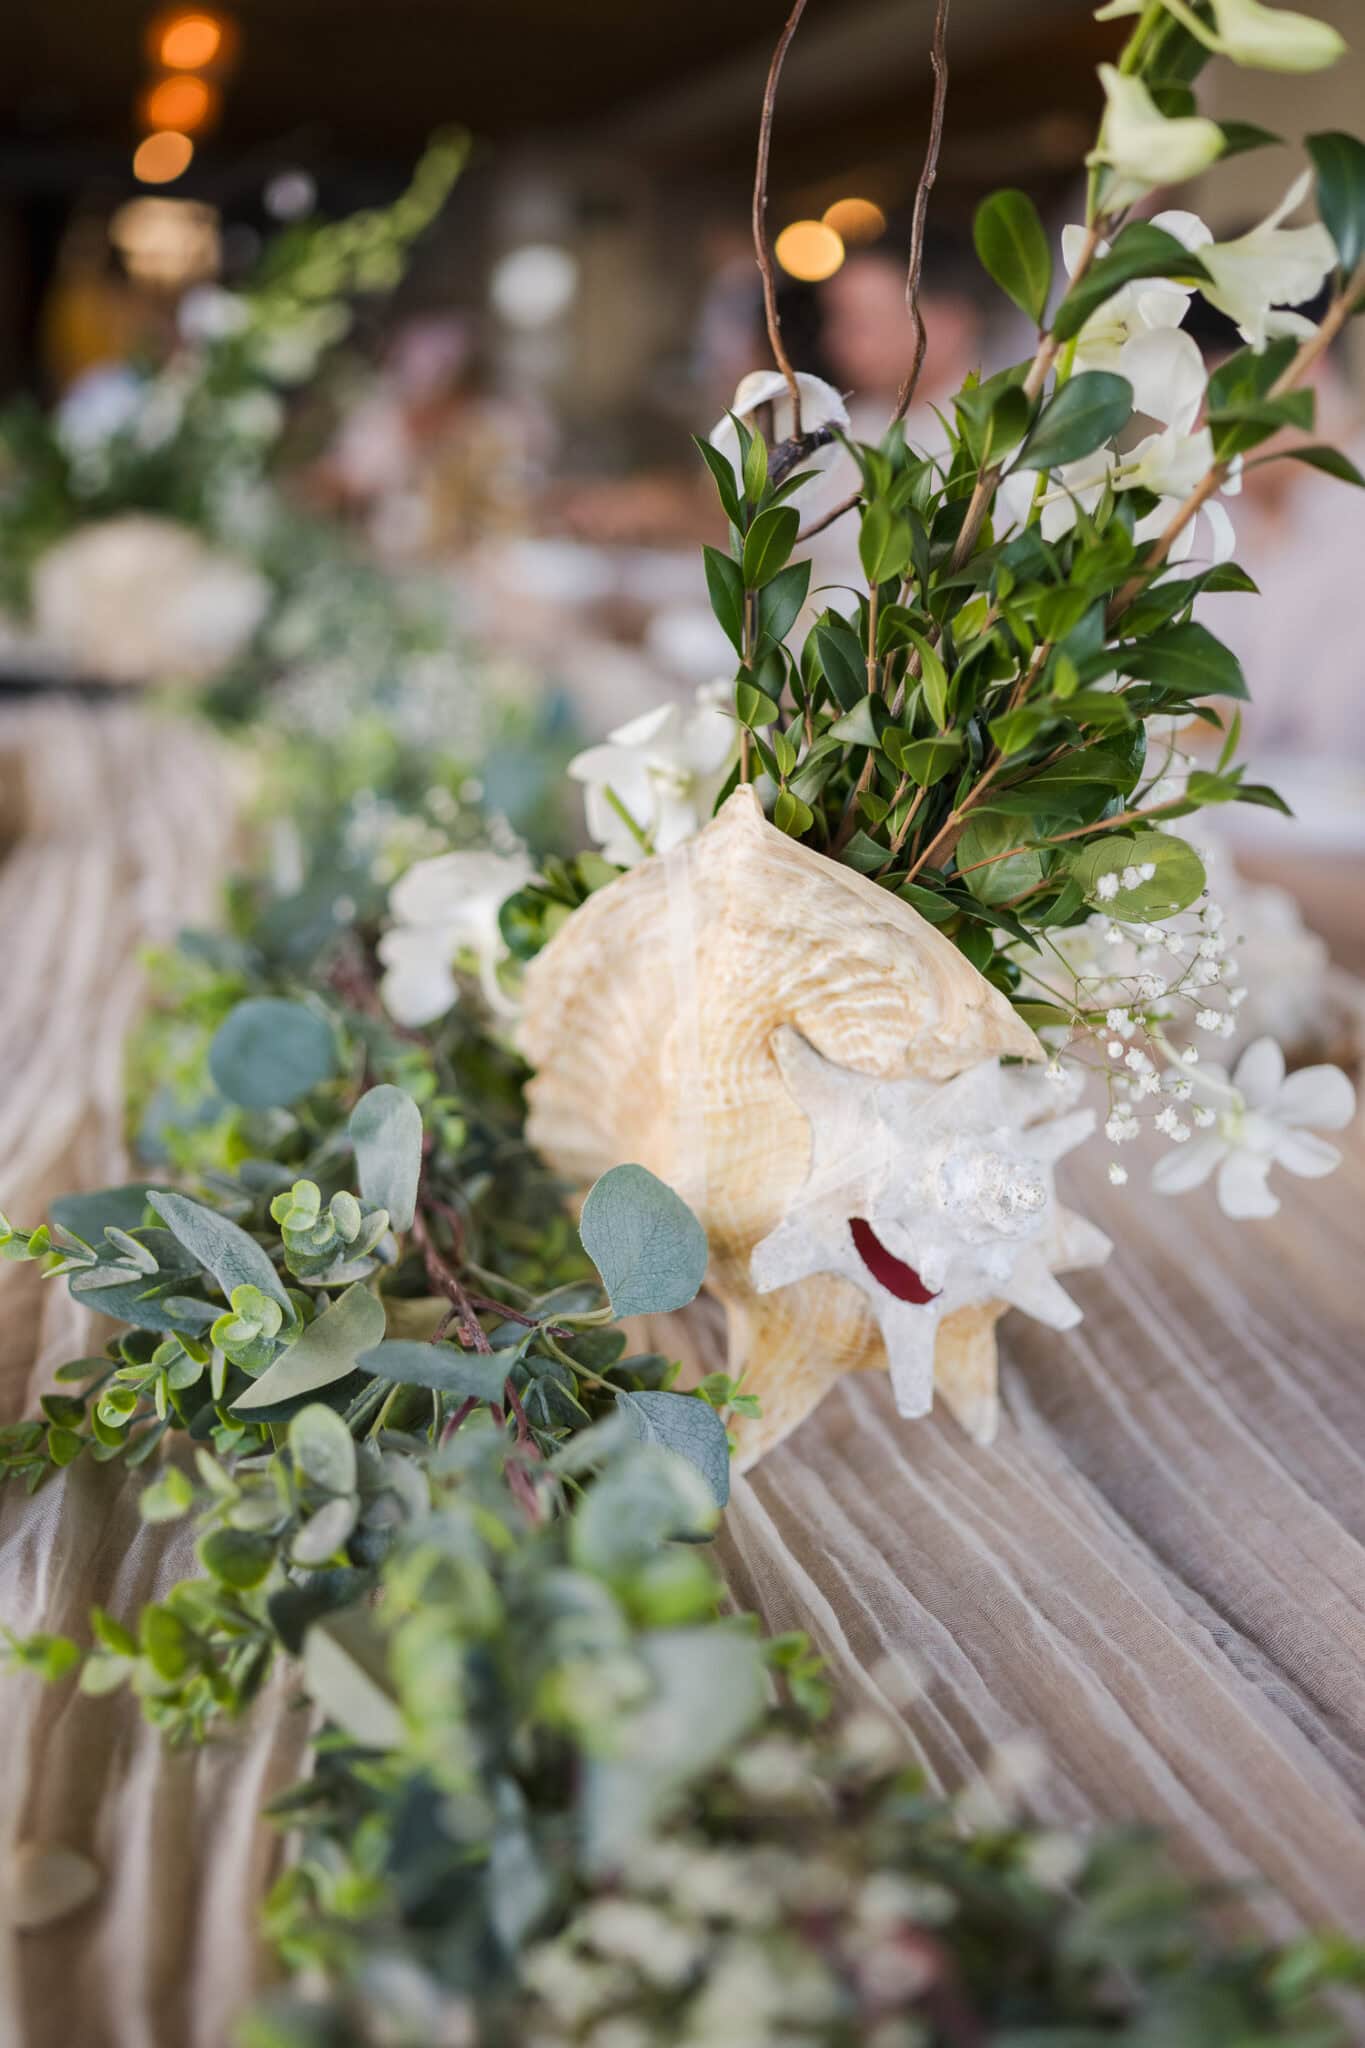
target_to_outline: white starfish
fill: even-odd
[[[773,1042],[784,1080],[812,1127],[812,1158],[807,1180],[784,1220],[754,1248],[749,1274],[761,1294],[815,1273],[839,1273],[866,1293],[884,1339],[898,1411],[908,1417],[923,1415],[932,1405],[935,1342],[941,1319],[959,1308],[1003,1300],[1056,1330],[1075,1326],[1082,1314],[1054,1277],[1063,1225],[1055,1194],[1053,1164],[1094,1128],[1092,1109],[1057,1115],[1059,1085],[1037,1068],[983,1061],[942,1084],[913,1079],[887,1081],[831,1064],[790,1027],[780,1028]],[[1101,1232],[1066,1215],[1066,1264],[1096,1264],[1110,1249]]]

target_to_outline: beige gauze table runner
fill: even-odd
[[[1109,1267],[1068,1281],[1086,1320],[1064,1336],[1010,1315],[1002,1325],[1004,1422],[992,1449],[974,1447],[947,1417],[900,1422],[882,1376],[850,1375],[803,1427],[736,1488],[720,1551],[735,1597],[774,1628],[805,1627],[829,1659],[843,1700],[895,1714],[936,1780],[955,1787],[1003,1740],[1037,1734],[1051,1761],[1028,1804],[1063,1825],[1139,1819],[1169,1830],[1187,1868],[1228,1879],[1261,1878],[1247,1912],[1266,1932],[1365,1922],[1365,1387],[1359,1281],[1365,1140],[1351,1132],[1342,1172],[1323,1182],[1284,1181],[1285,1211],[1269,1224],[1228,1223],[1206,1189],[1174,1201],[1108,1185],[1096,1158],[1065,1162],[1063,1192],[1116,1240]],[[230,2021],[264,1974],[256,1911],[281,1849],[259,1808],[299,1770],[307,1721],[280,1686],[238,1732],[202,1753],[170,1753],[127,1703],[12,1678],[4,1683],[1,1839],[65,1844],[92,1857],[104,1875],[99,1896],[61,1926],[8,1938],[0,2004],[4,2048],[226,2048]],[[0,870],[6,1061],[0,1201],[25,1222],[57,1191],[125,1178],[119,1143],[118,1043],[138,1004],[138,938],[213,912],[216,842],[226,852],[230,808],[214,755],[195,735],[76,712],[28,728],[30,826]],[[29,1499],[0,1502],[0,1611],[12,1627],[83,1630],[92,1601],[125,1615],[193,1567],[186,1534],[138,1524],[138,1478],[79,1464]],[[55,1365],[91,1339],[64,1292],[0,1267],[0,1396],[7,1419],[29,1411]],[[717,1320],[706,1305],[645,1332],[648,1342],[718,1365]]]

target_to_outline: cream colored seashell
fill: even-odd
[[[997,1054],[1039,1059],[1039,1042],[1007,1002],[918,912],[864,877],[795,842],[769,825],[752,790],[741,786],[697,838],[630,871],[585,902],[527,970],[520,1043],[535,1072],[528,1088],[528,1136],[555,1171],[581,1190],[616,1163],[639,1162],[677,1190],[699,1214],[711,1247],[707,1286],[727,1307],[730,1368],[761,1401],[761,1418],[739,1424],[739,1463],[748,1466],[800,1422],[845,1371],[886,1366],[886,1354],[866,1292],[846,1279],[823,1272],[759,1296],[749,1276],[750,1255],[790,1211],[812,1164],[811,1126],[784,1077],[774,1045],[783,1026],[792,1028],[829,1063],[879,1079],[942,1082]],[[956,1310],[941,1322],[934,1359],[936,1389],[972,1435],[989,1438],[995,1421],[995,1324],[1005,1305],[987,1302]]]

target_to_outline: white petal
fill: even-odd
[[[1252,1109],[1273,1110],[1285,1075],[1285,1063],[1282,1049],[1273,1038],[1264,1037],[1251,1044],[1242,1055],[1233,1074],[1233,1083]]]
[[[1208,500],[1202,508],[1202,515],[1207,522],[1212,537],[1210,553],[1211,562],[1221,564],[1232,559],[1236,546],[1236,533],[1232,520],[1225,507],[1213,500]]]
[[[1088,230],[1080,224],[1067,224],[1061,231],[1061,248],[1064,266],[1068,276],[1072,276],[1088,237]],[[1095,254],[1097,258],[1108,253],[1108,243],[1100,242],[1097,246]]]
[[[1163,1155],[1152,1169],[1151,1184],[1158,1193],[1171,1194],[1184,1192],[1203,1183],[1226,1156],[1229,1148],[1225,1139],[1212,1135],[1192,1139]]]
[[[1155,327],[1131,337],[1119,352],[1119,371],[1132,385],[1136,410],[1185,434],[1193,427],[1203,401],[1206,379],[1203,357],[1193,338],[1178,327]]]
[[[1270,1161],[1265,1157],[1238,1150],[1231,1153],[1220,1169],[1217,1190],[1219,1203],[1225,1214],[1236,1220],[1267,1217],[1277,1214],[1280,1204],[1267,1185]]]
[[[661,741],[667,743],[676,727],[680,725],[680,712],[676,705],[668,703],[645,712],[609,733],[608,740],[612,745],[625,748],[651,748]]]
[[[1037,480],[1035,473],[1025,471],[1012,471],[1004,477],[996,492],[993,524],[998,534],[1026,525],[1033,501]]]
[[[394,1021],[407,1028],[415,1029],[435,1021],[450,1009],[457,997],[457,986],[448,965],[436,956],[418,964],[407,962],[390,968],[382,977],[380,991],[384,1006]]]
[[[1214,239],[1213,232],[1198,215],[1184,209],[1167,209],[1153,216],[1151,224],[1174,237],[1188,250],[1195,251],[1212,243]]]
[[[1287,1077],[1279,1091],[1274,1108],[1275,1119],[1284,1124],[1334,1130],[1345,1129],[1352,1121],[1356,1112],[1356,1092],[1346,1074],[1334,1065],[1318,1065],[1298,1070]]]
[[[1278,1132],[1274,1146],[1274,1160],[1299,1177],[1314,1178],[1327,1176],[1340,1165],[1342,1156],[1338,1148],[1305,1130],[1289,1129]]]
[[[773,425],[769,440],[779,443],[792,435],[793,419],[790,390],[781,371],[753,371],[740,381],[730,410],[747,425],[752,425],[755,412],[763,405],[772,405]],[[797,384],[800,391],[803,433],[831,424],[847,430],[850,420],[842,394],[822,379],[808,373],[797,372]],[[738,437],[729,415],[715,425],[709,437],[712,445],[727,458],[733,468],[738,469]],[[838,449],[819,450],[807,460],[817,468],[836,457]]]

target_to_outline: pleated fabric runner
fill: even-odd
[[[946,1418],[901,1423],[880,1375],[849,1376],[800,1430],[736,1488],[720,1550],[734,1596],[776,1628],[805,1627],[830,1661],[842,1699],[895,1714],[935,1778],[954,1787],[1009,1737],[1039,1735],[1050,1759],[1028,1805],[1061,1824],[1140,1819],[1169,1830],[1186,1867],[1230,1879],[1261,1878],[1245,1913],[1276,1935],[1326,1921],[1359,1929],[1365,1897],[1365,1391],[1358,1300],[1365,1145],[1358,1130],[1334,1179],[1285,1182],[1285,1213],[1268,1224],[1227,1223],[1207,1190],[1172,1202],[1106,1184],[1102,1159],[1073,1161],[1062,1192],[1117,1241],[1109,1267],[1070,1281],[1086,1321],[1063,1337],[1011,1315],[1001,1327],[1005,1419],[994,1447],[978,1449]],[[127,1703],[5,1680],[0,1852],[23,1840],[81,1850],[101,1867],[103,1886],[90,1906],[46,1931],[4,1937],[0,2037],[6,2048],[226,2048],[231,2018],[265,1974],[257,1908],[281,1850],[259,1810],[301,1767],[307,1716],[277,1688],[243,1728],[202,1753],[171,1753]],[[139,944],[211,915],[232,832],[233,797],[221,754],[198,734],[124,712],[53,710],[0,719],[0,826],[12,843],[0,870],[6,1080],[0,1105],[0,1203],[26,1222],[58,1191],[120,1180],[120,1046],[140,999]],[[83,1630],[92,1601],[126,1615],[193,1567],[188,1533],[138,1523],[138,1479],[80,1463],[38,1494],[0,1499],[0,1612],[11,1627]],[[0,1409],[9,1420],[29,1411],[54,1365],[92,1342],[92,1323],[24,1267],[0,1267]],[[643,1332],[649,1343],[718,1365],[718,1320],[706,1305]]]
[[[143,998],[142,949],[219,915],[221,882],[232,865],[240,765],[201,731],[121,703],[97,708],[53,700],[0,711],[0,1040],[6,1057],[0,1099],[0,1204],[18,1223],[38,1220],[56,1193],[123,1181],[123,1045]],[[261,1967],[257,1909],[280,1844],[258,1819],[261,1805],[296,1774],[306,1732],[304,1716],[271,1706],[239,1738],[201,1753],[171,1752],[126,1700],[87,1700],[68,1685],[50,1690],[25,1678],[0,1678],[0,1889],[17,1841],[69,1847],[95,1860],[105,1880],[94,1904],[48,1931],[14,1935],[0,1927],[0,2041],[10,2048],[79,2042],[93,2048],[218,2048]],[[19,1488],[0,1493],[0,1618],[17,1631],[56,1628],[86,1640],[91,1603],[128,1615],[195,1568],[188,1532],[145,1529],[136,1513],[140,1476],[79,1463],[29,1499]],[[56,1365],[102,1342],[98,1322],[26,1266],[0,1265],[0,1415],[9,1422],[32,1412]]]

